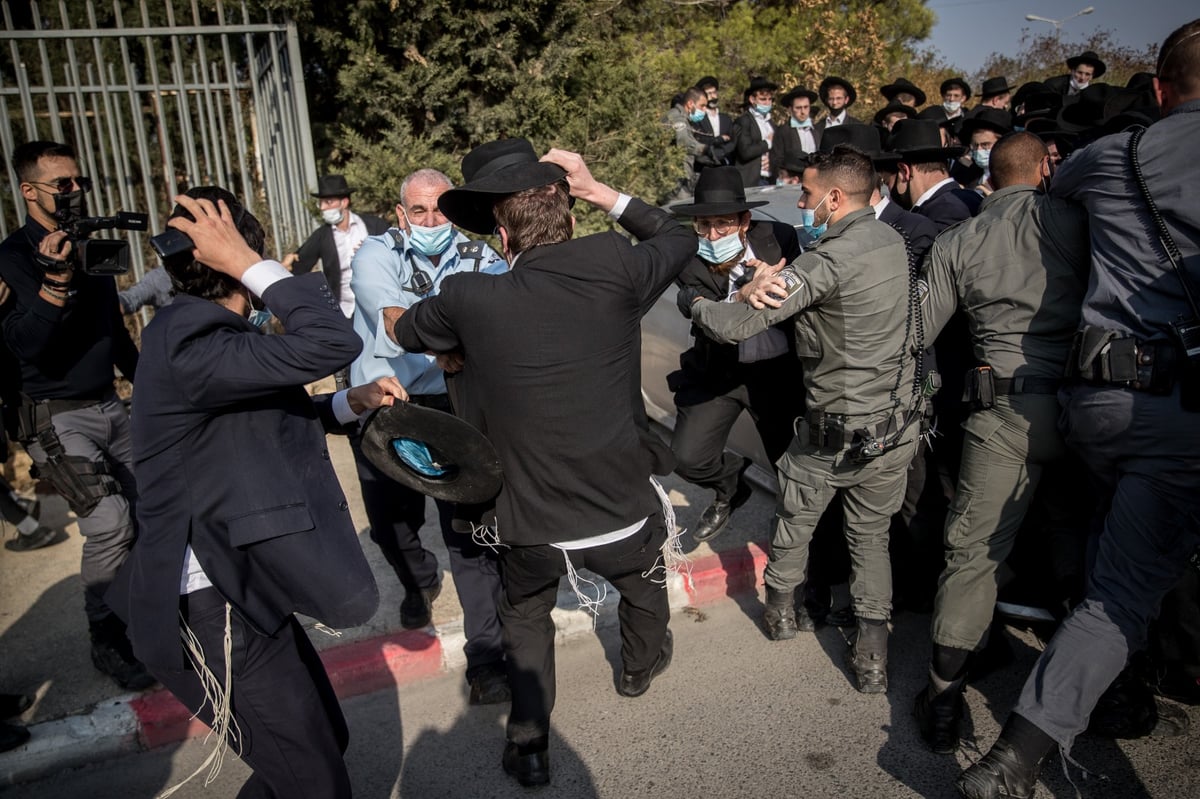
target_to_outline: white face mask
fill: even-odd
[[[342,221],[344,214],[343,210],[339,208],[334,208],[330,209],[325,209],[321,212],[324,222],[331,225],[337,225]]]

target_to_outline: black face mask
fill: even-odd
[[[73,219],[87,216],[87,208],[86,195],[83,191],[78,190],[70,192],[54,194],[55,206],[54,217],[60,221]]]
[[[715,99],[708,101],[707,106],[709,110],[716,111],[718,107],[718,101]]]

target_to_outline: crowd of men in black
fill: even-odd
[[[1187,714],[1161,698],[1200,701],[1200,639],[1194,630],[1200,577],[1200,424],[1200,215],[1190,144],[1200,132],[1200,19],[1164,40],[1154,74],[1136,74],[1124,88],[1101,83],[1106,64],[1092,51],[1067,59],[1068,75],[1019,88],[989,77],[973,109],[965,80],[944,81],[939,106],[903,77],[882,88],[885,104],[868,124],[852,117],[856,88],[837,76],[781,95],[788,121],[774,124],[775,84],[753,77],[736,121],[719,112],[719,82],[706,77],[677,98],[666,119],[686,157],[686,173],[670,211],[694,229],[595,180],[579,155],[553,150],[540,160],[524,139],[487,142],[465,158],[461,188],[431,169],[413,173],[399,190],[397,228],[369,227],[349,209],[350,186],[332,175],[317,190],[326,224],[291,260],[323,273],[293,276],[263,255],[263,227],[229,192],[207,186],[179,198],[169,226],[189,237],[194,250],[166,266],[177,299],[145,331],[132,437],[128,412],[113,394],[113,366],[133,381],[139,363],[112,279],[76,268],[58,215],[89,191],[69,146],[33,141],[11,154],[29,220],[0,246],[6,427],[71,502],[86,540],[81,568],[95,665],[131,691],[162,681],[227,738],[238,738],[255,773],[242,795],[276,795],[282,786],[326,785],[328,795],[349,795],[345,721],[293,611],[344,625],[365,621],[379,602],[323,445],[324,431],[351,433],[367,411],[404,400],[451,409],[493,440],[508,482],[490,514],[474,516],[475,550],[466,554],[453,507],[441,515],[455,573],[488,607],[468,611],[468,677],[475,702],[513,701],[502,765],[525,786],[549,782],[549,717],[554,701],[553,628],[548,621],[560,577],[590,567],[621,587],[622,695],[639,697],[672,660],[666,596],[651,580],[674,544],[652,475],[671,471],[715,493],[691,534],[700,542],[718,536],[750,494],[747,460],[724,449],[736,417],[748,410],[779,476],[778,515],[770,539],[763,626],[771,640],[790,640],[825,623],[857,628],[846,658],[860,692],[886,693],[889,621],[896,606],[933,611],[929,681],[913,703],[920,735],[936,753],[958,750],[966,680],[997,666],[997,599],[1046,621],[1047,646],[995,746],[958,780],[965,797],[1032,796],[1043,760],[1085,730],[1121,736],[1186,729]],[[607,401],[635,376],[639,319],[673,280],[695,341],[669,379],[678,412],[669,454],[646,427],[644,409]],[[406,589],[402,624],[426,625],[440,579],[417,580],[423,497],[396,511],[381,494],[368,509],[375,537]],[[642,244],[608,233],[572,241],[568,194],[606,211]],[[5,492],[2,508],[19,533],[8,548],[28,551],[52,542],[31,504]],[[753,220],[771,186],[798,184],[800,226]],[[310,400],[298,386],[351,365],[350,389]],[[257,717],[250,696],[274,703],[305,689],[312,695],[277,718]],[[228,458],[246,441],[278,465],[266,470]],[[252,320],[264,301],[287,333],[264,337]],[[308,731],[277,754],[262,742],[289,728]],[[19,747],[29,733],[4,723],[0,749]],[[832,608],[832,586],[849,580],[851,606]],[[5,718],[28,707],[24,696],[0,695]],[[499,234],[499,253],[460,231]],[[511,365],[536,352],[535,380]],[[221,664],[233,630],[236,667]],[[360,458],[362,484],[382,479]],[[276,429],[297,451],[261,436]]]

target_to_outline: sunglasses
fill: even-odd
[[[71,192],[73,186],[77,186],[80,191],[85,192],[90,192],[93,186],[93,180],[89,177],[78,176],[76,177],[62,177],[50,182],[34,181],[27,181],[36,185],[51,186],[55,188],[56,193],[63,194]]]

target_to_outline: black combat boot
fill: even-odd
[[[768,636],[774,640],[785,640],[794,638],[797,634],[795,601],[793,589],[779,591],[767,585],[764,617],[764,622]]]
[[[1046,758],[1055,749],[1055,741],[1034,724],[1014,713],[1009,718],[992,748],[983,758],[962,772],[957,782],[957,788],[966,799],[997,799],[1002,796],[1011,799],[1031,799],[1035,792],[1038,775]]]
[[[961,678],[949,682],[941,680],[931,668],[928,685],[916,697],[913,711],[921,737],[933,752],[940,754],[953,754],[957,750],[960,739],[960,726],[963,715],[963,691],[965,679]]]
[[[855,676],[857,689],[863,693],[887,693],[887,650],[888,628],[886,620],[869,620],[860,618],[858,622],[856,640],[847,652],[847,661]]]

